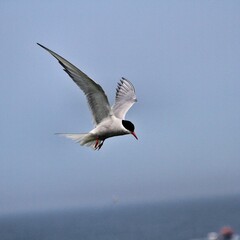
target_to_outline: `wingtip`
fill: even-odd
[[[48,51],[49,51],[48,48],[47,48],[41,44],[39,43],[36,44],[38,45],[44,49]]]

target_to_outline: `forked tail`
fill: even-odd
[[[57,135],[63,136],[68,138],[71,139],[77,143],[78,143],[83,146],[91,147],[95,149],[95,146],[96,138],[93,134],[89,133],[82,133],[84,134],[76,133],[57,133]]]

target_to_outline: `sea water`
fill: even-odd
[[[227,225],[232,227],[238,233],[240,233],[240,196],[237,197],[196,200],[174,201],[162,203],[142,204],[134,204],[126,206],[122,206],[117,204],[111,207],[95,209],[77,209],[69,211],[59,211],[46,213],[25,214],[4,216],[0,217],[0,239],[3,240],[162,240],[187,240],[205,237],[209,232],[218,231],[223,226]]]

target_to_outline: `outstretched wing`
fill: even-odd
[[[112,108],[113,112],[115,116],[121,119],[124,119],[126,114],[128,111],[137,100],[134,87],[132,83],[128,80],[124,78],[122,78],[118,84],[118,86],[116,90],[116,94],[115,103]]]
[[[37,44],[46,50],[57,59],[62,66],[63,66],[64,70],[73,80],[84,93],[86,95],[89,106],[92,112],[93,117],[95,124],[99,124],[104,118],[108,117],[111,113],[111,108],[109,104],[108,99],[104,91],[100,85],[95,82],[84,73],[65,59],[49,49],[38,43]]]

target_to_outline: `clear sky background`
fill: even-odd
[[[13,1],[1,0],[0,5],[0,135],[0,213],[22,211],[92,206],[111,205],[114,198],[118,198],[120,203],[145,202],[235,194],[240,194],[240,10],[239,0],[225,1],[221,0],[215,1],[178,1],[109,1]],[[132,81],[136,90],[138,101],[129,112],[127,116],[135,125],[139,141],[130,136],[113,138],[106,141],[100,152],[74,144],[71,140],[55,136],[55,132],[86,132],[92,129],[92,120],[84,95],[62,69],[56,60],[36,44],[38,42],[58,53],[82,70],[102,86],[109,97],[109,101],[113,104],[117,83],[122,76]]]

